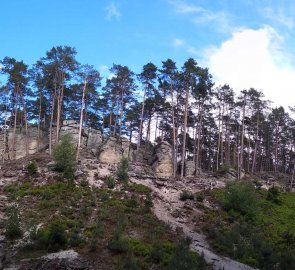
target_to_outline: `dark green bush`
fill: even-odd
[[[17,206],[14,205],[12,206],[7,207],[6,212],[7,219],[6,219],[4,223],[5,229],[5,235],[10,239],[16,239],[21,237],[23,233],[21,229],[21,221],[19,209],[18,210]]]
[[[28,172],[29,175],[32,176],[36,174],[38,170],[37,164],[34,160],[32,161],[28,164],[26,168]]]
[[[194,200],[194,195],[191,193],[187,191],[183,191],[180,195],[180,200],[183,201],[190,200]]]
[[[67,246],[67,235],[66,233],[64,224],[60,221],[59,220],[55,220],[46,227],[41,229],[37,232],[37,241],[40,247],[45,249],[49,251],[57,251],[63,249]]]
[[[110,176],[107,176],[105,180],[105,182],[108,188],[113,189],[115,186],[115,181],[114,177]]]
[[[272,202],[277,204],[281,202],[280,201],[279,197],[280,193],[278,188],[274,186],[273,186],[270,188],[269,189],[267,193],[267,200],[268,200]]]
[[[180,242],[176,247],[175,251],[168,265],[167,269],[170,270],[191,270],[204,269],[205,265],[206,265],[202,258],[197,255],[197,254],[190,251],[189,248],[190,243],[190,239],[187,238],[180,241]]]
[[[67,179],[73,179],[74,177],[75,165],[76,165],[75,156],[76,152],[75,147],[72,143],[71,141],[72,141],[71,137],[68,133],[67,135],[63,136],[61,140],[54,150],[53,155],[55,163],[55,169],[61,172],[62,172],[62,176]]]
[[[119,230],[115,230],[115,231],[112,236],[109,242],[108,243],[108,248],[112,251],[118,253],[124,253],[128,251],[130,249],[128,241],[122,234]]]
[[[118,166],[117,172],[117,176],[120,181],[124,182],[128,182],[128,159],[124,157],[121,160],[121,161]]]
[[[223,200],[222,198],[223,207],[229,212],[235,212],[248,217],[249,218],[253,218],[256,213],[257,209],[257,199],[255,194],[255,190],[253,185],[249,183],[237,182],[227,183],[225,190],[223,194]]]

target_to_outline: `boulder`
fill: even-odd
[[[98,150],[98,158],[100,162],[112,164],[117,164],[121,161],[122,157],[124,157],[128,158],[128,156],[129,148],[130,144],[128,140],[124,138],[123,139],[117,138],[113,136],[111,136],[102,143]]]
[[[152,164],[152,167],[158,177],[162,177],[166,178],[167,177],[171,177],[173,174],[173,163],[172,158],[173,154],[172,146],[166,141],[161,141],[156,147],[155,153],[154,160]]]
[[[185,176],[187,177],[191,177],[195,175],[195,166],[194,161],[189,160],[185,162]]]

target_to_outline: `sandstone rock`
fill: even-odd
[[[186,177],[190,177],[195,175],[195,166],[194,161],[186,161],[185,164],[185,175]]]
[[[121,139],[111,136],[101,145],[101,146],[98,151],[99,153],[98,158],[100,162],[112,164],[117,164],[121,161],[122,157],[124,157],[128,158],[129,147],[130,145],[129,141],[126,139]]]
[[[166,141],[163,141],[158,144],[156,148],[156,152],[152,166],[155,172],[158,177],[171,177],[173,174],[173,169],[172,152],[172,148],[170,144]]]

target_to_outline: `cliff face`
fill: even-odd
[[[14,159],[18,159],[26,156],[26,153],[28,150],[28,154],[34,154],[39,150],[43,149],[47,146],[48,142],[48,135],[45,131],[40,131],[39,146],[38,143],[38,132],[37,127],[30,127],[28,130],[28,136],[26,137],[25,129],[17,128],[16,130],[15,137],[12,129],[4,130],[0,131],[0,156],[1,160]]]
[[[0,160],[19,159],[26,156],[27,150],[29,155],[33,154],[41,150],[46,148],[49,144],[49,135],[48,131],[40,131],[40,137],[38,143],[38,131],[37,127],[29,127],[27,136],[24,128],[17,128],[14,136],[12,128],[5,130],[0,130]],[[102,142],[102,136],[100,130],[87,129],[83,129],[82,136],[81,147],[91,149],[96,149]],[[76,121],[66,120],[61,128],[60,133],[60,137],[66,134],[70,134],[72,137],[74,145],[78,143],[79,126]],[[56,130],[57,129],[53,128],[52,135],[52,144],[55,145],[56,143]]]
[[[137,153],[135,145],[129,142],[129,140],[125,138],[119,138],[111,136],[104,140],[100,131],[92,129],[83,129],[81,137],[81,147],[89,150],[96,155],[99,161],[103,163],[113,164],[117,164],[121,161],[122,157],[128,158],[132,162],[136,161],[144,164],[152,166],[156,176],[165,178],[173,176],[172,147],[168,142],[164,141],[155,146],[151,144],[146,145],[142,144],[140,149]],[[25,157],[27,153],[30,155],[48,147],[49,143],[49,136],[48,131],[40,131],[40,136],[38,141],[38,131],[37,127],[29,127],[27,137],[24,129],[17,128],[14,137],[12,128],[7,130],[1,130],[0,135],[0,160],[19,159]],[[72,138],[72,142],[77,145],[79,137],[79,126],[77,122],[73,120],[65,120],[60,130],[60,137],[67,134],[70,134]],[[52,134],[52,145],[56,145],[56,129],[53,127]],[[136,153],[139,154],[136,160]]]

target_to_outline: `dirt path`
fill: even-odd
[[[176,212],[182,213],[185,205],[185,203],[179,200],[179,195],[182,190],[196,190],[191,183],[175,182],[171,185],[167,184],[163,185],[159,185],[151,180],[139,180],[135,178],[131,178],[130,181],[135,183],[142,184],[149,187],[153,190],[154,198],[154,205],[153,210],[158,219],[170,225],[173,229],[180,228],[183,230],[184,234],[192,239],[191,249],[201,254],[203,254],[204,258],[208,264],[212,264],[213,268],[217,270],[248,270],[255,269],[226,257],[214,253],[210,248],[208,243],[203,235],[198,233],[193,230],[193,226],[190,222],[186,222],[186,218],[182,216],[176,216],[172,214]]]

